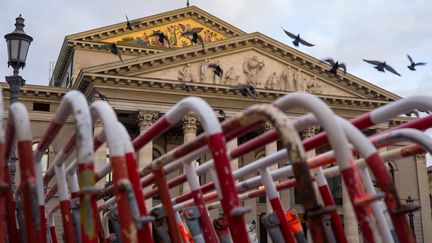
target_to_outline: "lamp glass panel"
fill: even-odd
[[[28,50],[30,43],[26,41],[22,40],[21,42],[21,46],[19,56],[19,61],[23,63],[25,63],[27,54],[28,52]]]
[[[11,45],[10,53],[11,51],[10,60],[8,61],[17,61],[18,59],[19,50],[19,46],[20,40],[13,39],[9,41]]]

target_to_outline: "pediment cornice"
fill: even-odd
[[[329,66],[321,61],[286,45],[259,33],[249,34],[229,39],[222,40],[207,44],[205,50],[198,46],[191,46],[180,49],[177,49],[155,55],[138,57],[133,59],[129,59],[123,62],[116,62],[90,67],[82,71],[89,73],[97,73],[113,75],[131,76],[144,75],[148,72],[157,70],[161,70],[195,61],[215,58],[232,53],[243,51],[248,49],[252,49],[299,69],[312,75],[317,76],[334,86],[354,94],[362,98],[375,99],[389,101],[399,99],[400,97],[392,93],[378,87],[350,74],[341,74],[337,76],[333,75],[328,72]]]
[[[217,30],[227,36],[232,37],[246,34],[245,32],[226,22],[210,14],[195,6],[189,6],[191,7],[182,8],[154,15],[132,20],[134,23],[134,30],[129,30],[124,22],[95,29],[70,35],[66,37],[69,40],[96,41],[122,35],[144,29],[155,27],[187,18],[191,18],[209,27]]]

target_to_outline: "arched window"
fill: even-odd
[[[41,159],[42,166],[42,170],[43,174],[45,174],[49,167],[49,149],[47,149],[44,153]],[[36,142],[32,144],[32,148],[33,152],[36,151],[36,150],[38,146],[38,142]]]

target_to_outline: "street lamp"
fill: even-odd
[[[19,74],[19,69],[24,68],[26,59],[30,44],[32,42],[33,38],[25,33],[23,29],[25,25],[24,24],[24,18],[20,16],[16,18],[15,29],[14,31],[4,36],[7,42],[8,58],[8,67],[12,66],[14,70],[13,72],[13,76],[7,76],[6,81],[10,87],[10,103],[18,101],[18,97],[20,89],[25,83],[25,81]]]
[[[6,40],[7,44],[8,58],[8,67],[12,65],[13,71],[13,76],[6,76],[6,81],[9,85],[10,99],[10,104],[18,101],[18,97],[20,92],[20,88],[25,84],[25,80],[19,75],[19,69],[24,68],[28,51],[33,38],[25,33],[23,29],[25,25],[24,24],[24,18],[20,15],[16,19],[15,27],[16,27],[14,31],[4,36]],[[12,155],[9,164],[9,168],[11,176],[12,184],[12,189],[15,190],[15,182],[16,162],[17,158],[15,154],[15,149],[13,149]]]
[[[414,220],[413,217],[414,217],[413,212],[411,209],[408,214],[410,226],[411,230],[413,234],[415,240]],[[410,195],[409,195],[407,199],[406,200],[406,205],[411,208],[412,207],[413,207],[414,200],[412,199]]]

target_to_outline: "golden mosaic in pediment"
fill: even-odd
[[[170,47],[174,48],[178,48],[187,46],[191,45],[191,41],[189,38],[182,36],[183,32],[192,30],[193,28],[201,29],[198,34],[200,35],[204,43],[204,44],[219,40],[226,39],[226,36],[192,19],[184,19],[184,20],[173,22],[163,25],[138,31],[115,37],[101,40],[103,42],[112,43],[114,42],[123,45],[139,46],[143,47],[148,46],[157,46],[164,47],[164,43],[159,43],[156,36],[152,36],[153,33],[159,31],[165,34],[168,39]]]

